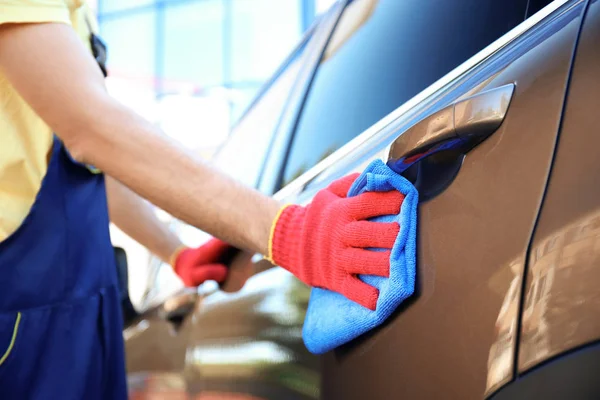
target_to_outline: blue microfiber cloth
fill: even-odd
[[[373,311],[349,300],[341,294],[320,288],[313,288],[311,294],[303,329],[303,339],[308,350],[315,354],[322,354],[352,340],[379,325],[407,298],[414,293],[416,268],[416,243],[418,192],[410,182],[393,171],[380,160],[374,160],[357,179],[348,192],[348,196],[354,196],[369,191],[384,191],[397,190],[406,195],[399,214],[382,216],[372,219],[373,221],[390,222],[397,221],[401,228],[391,251],[390,264],[390,278],[367,275],[360,275],[361,280],[379,289],[379,296],[376,309]]]

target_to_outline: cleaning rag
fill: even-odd
[[[365,192],[397,190],[405,195],[399,214],[380,216],[371,220],[379,222],[399,222],[400,229],[391,251],[390,260],[390,278],[367,275],[358,276],[361,280],[379,290],[377,305],[375,310],[370,310],[350,300],[338,293],[317,287],[312,289],[303,329],[303,340],[308,350],[315,354],[322,354],[354,339],[384,322],[401,303],[414,293],[416,269],[416,243],[418,192],[410,182],[393,171],[380,160],[374,160],[356,180],[348,192],[349,198]]]

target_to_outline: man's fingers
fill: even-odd
[[[343,237],[344,243],[348,246],[359,248],[373,248],[392,249],[400,229],[398,222],[372,222],[363,220],[350,223],[346,226]]]
[[[391,191],[385,192],[367,192],[351,198],[347,200],[353,217],[358,220],[364,220],[375,217],[385,215],[397,215],[400,211],[401,206],[405,196],[401,193],[395,190]]]
[[[331,183],[328,187],[328,191],[333,193],[339,197],[347,197],[347,194],[350,188],[356,179],[360,174],[358,173],[353,173],[337,180]]]
[[[363,282],[354,276],[350,276],[344,281],[343,288],[344,293],[341,293],[350,300],[355,302],[371,310],[375,310],[379,293],[379,290]]]
[[[351,274],[372,275],[389,278],[390,262],[390,251],[377,251],[354,248],[349,248],[344,252],[346,256],[344,262],[346,263],[345,268],[347,272]]]

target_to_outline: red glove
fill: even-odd
[[[306,284],[335,291],[371,310],[375,309],[379,293],[377,289],[359,280],[357,274],[363,274],[389,277],[390,251],[374,251],[366,248],[391,249],[399,232],[399,223],[380,223],[366,220],[381,215],[398,214],[405,196],[397,191],[383,192],[367,192],[354,197],[346,197],[348,191],[358,174],[354,174],[334,182],[328,187],[317,194],[311,204],[306,206],[290,205],[281,209],[273,224],[269,250],[269,257],[272,262],[290,271]]]
[[[213,238],[203,245],[197,248],[183,248],[176,252],[172,258],[171,264],[175,272],[182,280],[186,286],[193,287],[198,286],[208,280],[214,280],[218,282],[223,282],[226,278],[229,270],[225,264],[225,260],[227,256],[233,248],[228,244],[218,239]]]

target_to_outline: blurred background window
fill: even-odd
[[[279,67],[317,16],[327,10],[336,0],[94,0],[89,2],[97,12],[101,34],[108,46],[109,89],[117,98],[159,124],[157,109],[161,108],[161,97],[168,96],[215,98],[228,103],[227,125],[232,126],[242,114],[264,83]],[[169,118],[169,113],[159,113],[161,118]],[[148,89],[154,99],[148,103]],[[197,129],[198,134],[207,134]],[[141,106],[140,96],[144,98]]]
[[[105,21],[101,26],[102,38],[106,43],[120,43],[125,42],[129,45],[121,44],[109,47],[111,63],[110,64],[111,74],[146,86],[152,90],[154,86],[156,50],[155,44],[156,38],[156,24],[157,12],[153,8],[130,15],[118,15]]]
[[[224,68],[223,57],[226,52],[224,40],[224,2],[220,0],[204,0],[193,2],[180,3],[173,2],[173,6],[165,7],[164,14],[164,35],[163,39],[164,51],[162,59],[157,61],[164,66],[161,78],[163,92],[177,92],[177,83],[193,85],[194,91],[202,91],[203,88],[221,85],[224,83]]]
[[[326,49],[304,105],[303,112],[299,120],[283,176],[283,186],[295,179],[356,136],[521,22],[524,18],[528,0],[507,0],[496,2],[483,2],[476,0],[354,0],[345,10]]]
[[[233,82],[247,82],[259,85],[273,73],[278,66],[291,50],[290,46],[295,44],[303,30],[302,24],[301,3],[296,0],[234,0],[230,2],[232,9],[231,34],[231,69],[228,78]]]

